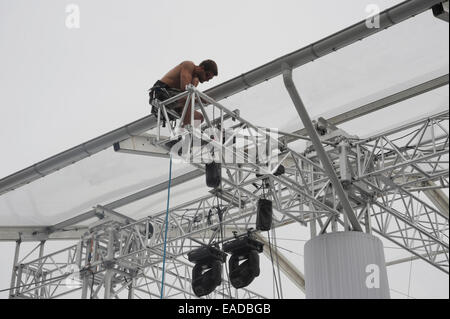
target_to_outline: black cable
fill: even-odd
[[[273,274],[275,282],[277,294],[278,295],[278,299],[280,299],[280,295],[278,285],[277,278],[275,272],[273,257],[272,252],[270,237],[270,233],[268,230],[268,234],[269,248],[270,254],[272,265]]]
[[[405,135],[398,137],[392,140],[389,141],[394,142],[396,141],[407,137],[423,129],[421,128],[419,128],[415,130],[405,134]]]
[[[421,127],[417,129],[405,134],[405,135],[395,138],[389,141],[392,142],[392,143],[405,138],[422,130],[424,128],[422,127]],[[443,121],[441,120],[439,121],[437,121],[437,123],[441,123]],[[378,156],[381,152],[381,149],[377,154]],[[428,127],[424,129],[426,130]],[[414,148],[413,146],[410,148]]]
[[[271,245],[274,247],[280,250],[283,250],[287,252],[288,253],[294,254],[301,257],[303,257],[305,256],[296,252],[285,248],[278,245]]]
[[[222,220],[223,222],[223,211],[221,211],[220,215],[219,213],[220,229],[220,233],[222,246],[222,250],[223,252],[224,238],[224,226]],[[225,270],[227,275],[228,281],[228,287],[230,299],[232,298],[231,290],[230,285],[231,287],[230,278],[226,261],[225,262]],[[221,203],[223,206],[223,199],[221,199]],[[220,207],[219,209],[221,209]]]
[[[215,153],[215,146],[213,146],[212,149],[212,155],[211,153],[213,160],[214,163]],[[215,121],[215,105],[213,105],[213,121]],[[214,135],[215,133],[214,129],[217,127],[213,127],[213,129]],[[209,136],[210,138],[212,137],[210,136]]]
[[[222,218],[220,210],[221,209],[219,205],[219,198],[216,194],[217,204],[217,212],[219,220],[219,231],[220,229],[219,236],[219,240],[221,241],[222,245],[221,249],[223,252],[223,231]],[[224,294],[225,287],[226,286],[222,285],[222,291],[223,299],[225,299],[225,292]],[[214,209],[214,206],[213,207]]]
[[[262,194],[264,199],[266,199],[265,186],[265,181],[266,180],[262,179],[262,190],[263,194]]]
[[[230,298],[231,299],[232,299],[231,286],[230,278],[229,274],[228,267],[227,263],[225,261],[225,268],[228,280],[228,287]]]
[[[223,252],[223,239],[224,241],[223,228],[222,219],[220,214],[218,210],[219,217],[220,227],[220,240],[222,241],[222,245],[221,249]],[[223,298],[224,300],[225,298],[225,287],[224,285],[222,290]],[[226,260],[225,262],[225,268],[226,266]]]
[[[280,293],[281,297],[283,297],[282,294],[281,274],[280,271],[279,256],[277,253],[276,258],[276,262],[278,273],[278,280],[280,288]],[[276,245],[277,241],[276,232],[274,228],[273,231],[273,236],[274,246],[277,247],[279,247]]]

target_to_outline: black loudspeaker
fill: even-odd
[[[259,199],[257,205],[257,206],[256,229],[259,230],[263,231],[267,231],[271,229],[272,223],[272,201],[265,199]]]
[[[260,273],[259,260],[259,256],[258,252],[254,250],[249,250],[245,255],[239,255],[235,254],[230,257],[229,261],[230,277],[230,281],[234,288],[242,288],[248,286]]]
[[[219,163],[211,162],[213,163],[206,164],[206,183],[208,187],[215,188],[219,187],[221,183],[221,164]]]
[[[220,285],[221,281],[222,271],[222,263],[218,260],[212,260],[205,264],[196,264],[193,269],[192,278],[192,288],[195,295],[199,297],[207,295],[214,291],[216,287]]]

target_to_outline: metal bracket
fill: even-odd
[[[157,145],[158,139],[157,135],[144,134],[139,136],[134,136],[128,139],[114,144],[114,150],[117,152],[132,154],[143,155],[155,157],[170,158],[169,152],[165,149]],[[162,137],[161,140],[169,140],[169,137]]]

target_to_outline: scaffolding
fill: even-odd
[[[277,260],[280,271],[300,289],[305,292],[305,276],[275,247],[271,247],[261,232],[255,230],[257,203],[262,196],[273,201],[273,229],[296,223],[309,229],[311,238],[328,232],[355,231],[377,234],[448,275],[449,268],[448,233],[449,205],[448,192],[449,112],[444,111],[362,138],[339,127],[343,123],[448,85],[448,74],[395,93],[327,119],[322,117],[312,122],[299,91],[292,80],[292,70],[296,68],[430,9],[441,1],[411,1],[404,2],[381,13],[381,29],[367,29],[364,21],[300,50],[281,58],[205,92],[200,91],[191,85],[182,93],[170,99],[155,103],[159,113],[149,116],[64,152],[24,170],[0,180],[0,196],[110,147],[116,152],[148,157],[173,158],[179,155],[172,142],[180,140],[192,170],[171,179],[172,188],[205,176],[205,163],[212,160],[221,162],[222,171],[221,186],[200,197],[136,220],[118,209],[167,190],[168,181],[122,196],[106,204],[96,204],[92,209],[56,224],[41,226],[0,226],[0,240],[17,241],[10,290],[10,298],[55,298],[67,295],[85,298],[198,298],[191,290],[193,265],[185,257],[193,249],[227,241],[252,231],[264,245],[264,254]],[[256,124],[224,106],[220,100],[279,75],[283,76],[285,87],[305,128],[291,133],[276,131]],[[246,288],[234,289],[223,272],[222,284],[206,298],[232,298],[260,299],[268,297]],[[47,240],[77,240],[76,245],[45,255],[44,248]],[[194,123],[194,111],[189,126],[181,126],[190,106],[203,114],[204,124]],[[23,241],[37,242],[36,248],[19,261],[19,252]],[[178,125],[167,127],[169,135],[164,137],[160,129],[162,119],[169,123],[169,114],[178,118]],[[307,145],[300,153],[288,144],[300,140]],[[184,104],[181,114],[171,112],[172,103]],[[224,210],[223,216],[214,212],[219,203]],[[38,259],[27,258],[38,249]],[[156,135],[148,131],[156,128]]]

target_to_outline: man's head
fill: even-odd
[[[218,75],[218,71],[217,64],[212,60],[206,60],[202,62],[201,62],[199,66],[202,70],[204,72],[199,72],[199,79],[201,83],[206,82],[213,78],[213,77]]]

